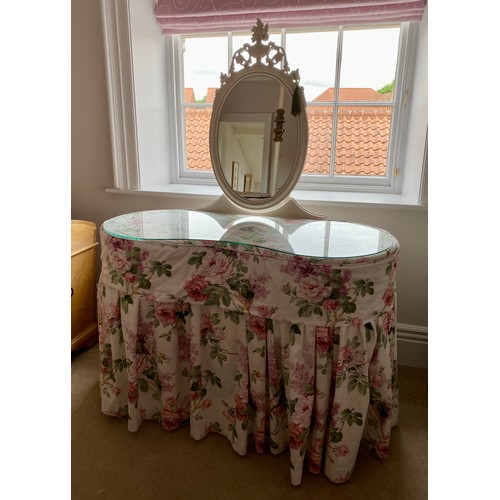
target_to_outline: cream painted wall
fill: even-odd
[[[105,188],[113,187],[112,159],[100,5],[99,0],[72,0],[72,168],[71,172],[72,218],[94,221],[98,226],[107,219],[126,212],[165,208],[197,208],[210,203],[210,199],[187,199],[181,196],[113,194],[105,192]],[[427,228],[427,209],[421,208],[331,203],[327,206],[303,203],[304,208],[317,213],[323,213],[330,217],[373,225],[386,229],[398,239],[401,245],[401,257],[398,272],[398,321],[403,324],[426,328],[428,323]]]

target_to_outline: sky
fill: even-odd
[[[376,90],[393,81],[395,74],[399,28],[386,28],[385,29],[344,31],[344,38],[340,87],[368,87]],[[337,32],[322,32],[306,34],[287,34],[286,53],[291,70],[299,69],[301,84],[304,88],[306,100],[312,100],[328,88],[334,86],[336,57]],[[206,93],[206,87],[220,87],[220,72],[228,73],[227,49],[224,39],[216,37],[205,39],[186,39],[185,72],[186,87],[194,87],[196,99],[202,98]],[[236,37],[233,52],[247,42],[251,43],[250,33],[248,37]],[[271,35],[270,40],[281,46],[280,36]],[[324,50],[325,47],[332,50]]]

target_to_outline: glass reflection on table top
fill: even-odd
[[[336,220],[322,220],[288,219],[266,216],[221,214],[192,210],[172,210],[147,211],[124,214],[103,222],[103,229],[109,235],[121,238],[146,241],[151,240],[170,240],[215,241],[253,246],[294,255],[318,258],[359,258],[386,252],[398,246],[397,240],[387,232],[376,227]]]

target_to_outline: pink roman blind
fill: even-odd
[[[255,23],[257,17],[274,28],[323,27],[343,25],[377,24],[391,22],[417,21],[421,19],[426,2],[425,0],[261,0],[157,0],[155,11],[156,17],[163,33],[173,34],[237,31],[248,31]]]

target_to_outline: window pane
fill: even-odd
[[[374,176],[386,176],[386,170],[392,112],[392,106],[339,106],[336,141],[334,174],[339,175]]]
[[[393,93],[399,38],[399,27],[388,28],[350,29],[343,32],[342,61],[339,95],[335,95],[335,72],[338,31],[302,32],[287,32],[285,47],[291,71],[299,68],[306,99],[309,103],[306,109],[309,129],[308,148],[303,173],[319,177],[342,176],[386,176],[392,111]],[[215,89],[220,86],[220,68],[228,68],[228,41],[225,36],[185,38],[184,53],[186,148],[187,169],[193,171],[212,171],[209,149],[209,129],[212,103],[215,95]],[[387,102],[392,104],[380,106],[360,105],[338,106],[338,124],[332,123],[337,104],[331,102]],[[233,53],[249,41],[248,34],[233,36]],[[278,32],[270,36],[270,40],[281,46],[281,38]],[[332,161],[332,133],[335,141],[334,161]]]
[[[212,104],[215,96],[215,89],[220,86],[220,68],[227,68],[227,37],[223,36],[216,37],[184,38],[184,100],[185,106],[184,110],[186,151],[186,170],[191,171],[212,171],[209,148],[209,138],[210,120],[212,111],[212,107],[189,106],[195,103],[203,103]]]
[[[210,122],[212,111],[212,107],[203,108],[185,107],[185,127],[186,149],[186,166],[187,170],[196,171],[212,171],[209,146],[209,136]]]
[[[365,101],[392,100],[392,94],[383,94],[378,92],[383,88],[391,85],[395,78],[399,35],[399,27],[394,28],[388,28],[357,30],[345,30],[343,36],[342,61],[340,84],[340,100],[345,101],[358,100]],[[356,96],[350,93],[356,88]]]
[[[286,38],[286,50],[288,62],[291,70],[299,69],[299,73],[301,78],[300,85],[304,87],[306,101],[311,101],[315,99],[330,88],[334,87],[335,77],[335,67],[337,44],[337,31],[324,31],[326,32],[287,33]]]
[[[303,174],[316,175],[329,175],[330,171],[331,155],[333,106],[329,105],[321,106],[309,104],[306,109],[307,113],[309,134],[308,141],[308,148],[303,170]]]
[[[188,98],[187,102],[203,101],[207,94],[207,89],[212,88],[218,88],[220,85],[220,78],[221,68],[227,68],[227,37],[222,37],[187,38],[184,39],[184,82],[185,92]],[[192,89],[194,93],[194,99],[191,95],[189,89]]]

